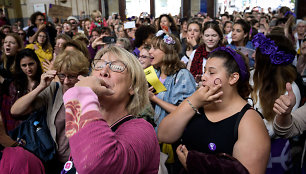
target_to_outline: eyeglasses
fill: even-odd
[[[24,35],[24,33],[18,33],[18,35]]]
[[[58,78],[61,80],[63,80],[67,77],[68,80],[77,80],[78,75],[69,75],[61,74],[57,74]]]
[[[71,22],[71,24],[78,24],[75,22]]]
[[[45,19],[37,19],[35,20],[41,21],[45,21]]]
[[[123,62],[119,61],[115,61],[109,62],[99,59],[94,59],[93,63],[92,64],[92,68],[97,71],[101,70],[107,66],[108,64],[110,69],[110,70],[114,72],[122,72],[126,69],[126,65]]]

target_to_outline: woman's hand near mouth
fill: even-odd
[[[97,95],[97,96],[106,95],[110,95],[114,94],[114,92],[113,90],[108,87],[110,87],[105,81],[94,76],[90,76],[86,77],[79,75],[78,78],[79,80],[80,81],[75,84],[75,87],[88,87],[92,89]]]

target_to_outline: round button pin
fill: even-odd
[[[209,143],[209,145],[208,146],[211,151],[215,151],[216,149],[216,145],[213,143]]]
[[[67,161],[64,166],[64,170],[67,171],[69,171],[73,166],[73,165],[72,161]]]

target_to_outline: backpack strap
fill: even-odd
[[[239,124],[246,111],[250,109],[251,107],[251,105],[247,104],[241,109],[242,110],[238,113],[238,117],[237,117],[234,129],[234,139],[237,140],[238,138],[238,130]]]
[[[126,115],[128,116],[125,116],[120,119],[111,125],[110,127],[113,132],[115,132],[119,126],[125,122],[130,121],[128,120],[136,119],[136,117],[131,115]]]

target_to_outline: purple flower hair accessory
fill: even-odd
[[[159,37],[163,35],[163,40],[165,43],[169,45],[169,44],[173,44],[174,45],[176,43],[174,39],[163,31],[164,30],[159,30],[156,34],[157,37]]]
[[[235,60],[238,65],[240,71],[239,73],[241,77],[242,81],[246,80],[248,75],[246,67],[245,62],[241,55],[239,54],[234,50],[228,47],[219,47],[215,49],[212,52],[223,50],[221,51],[225,51],[231,55],[232,55],[232,56]]]
[[[292,60],[293,62],[295,56],[292,54],[287,54],[283,51],[278,51],[278,47],[273,40],[270,39],[265,37],[266,36],[262,33],[257,33],[253,38],[252,42],[255,48],[259,48],[260,52],[265,55],[268,55],[272,64],[277,65],[283,64],[286,65],[292,63]]]
[[[172,37],[168,36],[170,35],[165,35],[163,39],[165,43],[169,44],[173,44],[174,46],[175,42]]]

